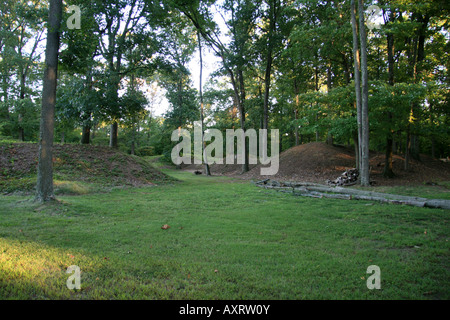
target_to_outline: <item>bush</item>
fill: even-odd
[[[151,156],[155,155],[155,151],[153,146],[144,146],[146,147],[141,147],[136,150],[135,152],[137,156]]]

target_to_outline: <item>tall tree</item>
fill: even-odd
[[[268,8],[267,13],[267,31],[266,54],[265,60],[266,66],[265,65],[264,86],[264,93],[263,116],[263,129],[268,129],[269,117],[269,102],[270,92],[271,78],[273,63],[273,57],[276,43],[274,42],[278,37],[276,29],[281,10],[282,10],[282,5],[280,0],[267,0],[267,4]]]
[[[357,14],[355,0],[351,0],[351,19],[353,38],[353,46],[354,68],[354,75],[355,89],[357,116],[358,133],[358,137],[357,142],[359,143],[355,153],[357,169],[360,170],[361,166],[361,150],[359,146],[362,138],[362,132],[361,109],[361,93],[360,86],[361,88],[360,59],[360,52],[358,42],[358,26],[356,18]]]
[[[369,115],[368,104],[369,94],[367,55],[367,38],[365,25],[364,8],[363,0],[358,0],[359,24],[360,43],[361,55],[361,76],[362,80],[361,85],[361,140],[359,145],[361,149],[361,162],[360,177],[362,186],[370,186],[369,151]]]
[[[393,130],[389,128],[386,139],[385,164],[383,172],[383,176],[391,178],[395,176],[393,169]],[[388,30],[386,34],[387,46],[388,68],[388,82],[390,86],[394,86],[394,56],[395,52],[394,41],[394,34],[392,31]],[[396,21],[395,20],[396,13],[394,8],[391,8],[389,14],[388,19],[385,18],[385,26],[387,23],[392,24]],[[387,114],[390,126],[391,124],[393,117],[393,113],[389,110]],[[383,16],[385,17],[385,13]]]
[[[22,106],[29,103],[38,95],[34,92],[32,84],[38,77],[42,79],[40,68],[38,68],[40,56],[39,45],[43,38],[44,22],[45,18],[44,12],[49,8],[45,8],[37,1],[6,1],[0,8],[1,21],[0,24],[0,65],[1,75],[0,80],[2,91],[3,101],[13,107],[12,108],[14,122],[9,126],[12,134],[19,137],[20,140],[24,141],[26,136],[30,137],[34,134],[25,130],[30,119],[27,119],[27,111]],[[9,108],[5,108],[7,119],[10,115]]]
[[[103,72],[101,72],[101,62],[98,61],[99,54],[99,41],[98,24],[95,18],[96,8],[89,6],[90,2],[78,0],[76,3],[82,7],[80,9],[83,14],[83,20],[78,29],[72,31],[64,32],[61,39],[63,50],[59,53],[60,61],[59,71],[68,79],[64,89],[59,86],[63,92],[60,107],[57,103],[57,114],[62,113],[76,119],[76,121],[82,128],[81,144],[90,144],[91,130],[95,122],[99,122],[101,100],[101,96],[104,92],[100,90],[99,81]]]
[[[206,143],[204,139],[204,110],[203,91],[202,87],[203,65],[202,52],[201,37],[200,33],[197,29],[197,36],[198,42],[200,70],[199,75],[199,88],[200,106],[201,122],[202,140],[202,144],[203,156],[202,158],[204,162],[205,173],[207,176],[211,175],[208,161],[206,153],[205,154]]]
[[[35,199],[40,202],[45,202],[54,199],[53,184],[53,164],[52,164],[55,110],[57,81],[58,57],[59,50],[60,30],[62,11],[62,0],[50,0],[48,21],[47,40],[45,58],[45,69],[43,83],[41,120],[39,146],[39,155],[37,179],[36,194]]]
[[[219,35],[218,26],[211,17],[211,13],[206,6],[200,6],[201,2],[193,1],[188,5],[182,1],[176,2],[176,7],[190,19],[195,27],[201,34],[207,44],[222,61],[222,71],[229,76],[234,94],[233,98],[240,115],[240,127],[245,133],[246,127],[246,101],[245,72],[250,63],[247,59],[249,58],[248,49],[252,36],[255,27],[257,8],[254,2],[246,0],[226,0],[223,4],[222,8],[229,14],[229,19],[224,20],[229,31],[229,35],[231,39],[228,43],[224,43]],[[249,161],[248,144],[243,140],[244,160],[242,166],[242,173],[249,171]]]
[[[360,182],[362,186],[370,186],[369,169],[369,129],[368,106],[368,79],[367,56],[367,40],[364,16],[364,7],[363,0],[358,0],[358,7],[359,29],[357,32],[356,13],[356,7],[355,0],[351,0],[352,25],[353,35],[353,48],[355,64],[355,89],[358,112],[358,138],[359,153],[358,151],[359,160]],[[360,53],[360,60],[359,62],[358,47],[358,40],[356,34],[359,33]],[[361,83],[359,83],[359,70],[361,73]]]
[[[146,5],[142,0],[133,0],[128,2],[117,0],[105,2],[103,1],[97,1],[93,4],[97,9],[98,29],[99,49],[106,62],[106,101],[107,113],[110,119],[111,124],[110,141],[110,147],[118,148],[118,124],[121,118],[122,107],[119,102],[119,95],[120,83],[126,73],[128,72],[125,59],[125,54],[130,45],[134,45],[129,37],[134,33],[144,32],[143,18],[145,13]]]

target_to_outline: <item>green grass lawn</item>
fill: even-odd
[[[57,204],[41,205],[32,202],[30,196],[18,195],[0,196],[0,299],[297,299],[450,299],[449,240],[449,211],[360,201],[305,198],[258,188],[250,183],[225,177],[196,176],[191,173],[164,170],[181,181],[153,187],[114,189],[104,192],[81,192],[77,195],[59,194]],[[369,276],[366,271],[369,265],[378,265],[381,271],[381,290],[368,290],[366,283]],[[66,271],[71,264],[81,268],[81,290],[69,290],[65,284],[69,276]],[[171,228],[165,230],[160,227],[167,223]]]

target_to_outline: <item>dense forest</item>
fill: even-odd
[[[138,155],[164,155],[170,161],[170,153],[176,142],[171,141],[171,132],[179,128],[192,128],[195,121],[201,121],[205,129],[212,128],[224,131],[231,128],[278,129],[280,133],[280,151],[305,143],[318,141],[354,147],[362,157],[359,144],[369,142],[367,149],[386,153],[384,175],[393,177],[392,154],[404,155],[406,170],[411,158],[420,160],[421,153],[442,159],[450,155],[449,141],[450,57],[449,24],[450,4],[445,0],[406,1],[402,0],[366,1],[276,0],[225,0],[221,1],[175,0],[115,0],[101,1],[71,0],[63,2],[59,19],[53,27],[50,18],[59,16],[50,12],[49,1],[4,0],[0,6],[0,136],[34,142],[39,140],[41,112],[44,107],[42,81],[47,65],[44,61],[45,43],[49,46],[50,38],[57,46],[57,84],[54,111],[54,143],[73,143],[105,145]],[[163,115],[156,114],[162,91],[169,107]],[[203,65],[215,55],[214,69],[205,77]],[[191,66],[197,60],[200,79],[194,78]],[[366,140],[361,140],[362,129],[367,130]]]

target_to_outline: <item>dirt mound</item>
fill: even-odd
[[[354,149],[341,146],[331,145],[321,142],[315,142],[294,147],[285,151],[280,154],[280,165],[278,173],[271,178],[276,179],[289,181],[301,181],[325,183],[327,179],[334,180],[347,169],[355,168],[355,158]],[[385,155],[382,153],[370,152],[370,176],[376,185],[397,185],[420,184],[436,181],[446,181],[450,180],[450,164],[422,155],[421,161],[410,160],[410,171],[404,171],[404,158],[395,154],[393,161],[393,171],[397,177],[391,179],[383,177]],[[256,167],[243,175],[243,178],[264,178],[259,175],[259,167]]]
[[[109,185],[130,185],[135,186],[156,184],[172,180],[174,180],[153,167],[147,161],[135,156],[131,156],[110,148],[106,147],[87,145],[76,145],[68,144],[62,145],[56,144],[53,148],[53,157],[54,173],[55,179],[62,180],[70,180],[92,182],[96,182]],[[7,184],[9,179],[16,179],[22,177],[26,177],[35,176],[37,171],[38,157],[38,145],[29,143],[11,143],[0,145],[0,180]]]
[[[371,179],[375,180],[378,185],[402,185],[427,184],[440,181],[450,181],[450,164],[426,155],[420,155],[420,161],[414,160],[415,159],[410,160],[410,168],[407,172],[404,168],[405,158],[398,155],[393,155],[393,170],[395,174],[395,177],[390,179],[382,176],[384,168],[385,156],[384,154],[375,154],[370,158],[371,174]]]
[[[354,149],[341,146],[331,145],[321,142],[314,142],[293,147],[281,153],[278,173],[273,176],[260,176],[260,165],[256,165],[250,166],[250,171],[241,175],[241,165],[211,165],[211,174],[235,176],[244,179],[260,179],[269,178],[284,181],[300,181],[321,183],[325,183],[328,179],[333,180],[340,176],[347,169],[355,168],[355,158]],[[371,180],[375,181],[375,185],[407,185],[450,180],[450,164],[422,155],[421,161],[411,160],[410,165],[411,169],[408,171],[404,171],[404,158],[397,155],[394,156],[393,165],[393,170],[397,177],[389,179],[382,176],[385,156],[382,153],[370,152]],[[191,171],[198,170],[202,170],[202,165],[190,165],[182,168]]]
[[[355,168],[355,159],[352,151],[347,148],[329,145],[321,142],[314,142],[293,147],[281,153],[278,173],[270,178],[281,180],[319,182],[323,183],[328,179],[334,179],[347,169]],[[260,173],[260,166],[257,166],[242,176],[246,178],[258,178]]]

